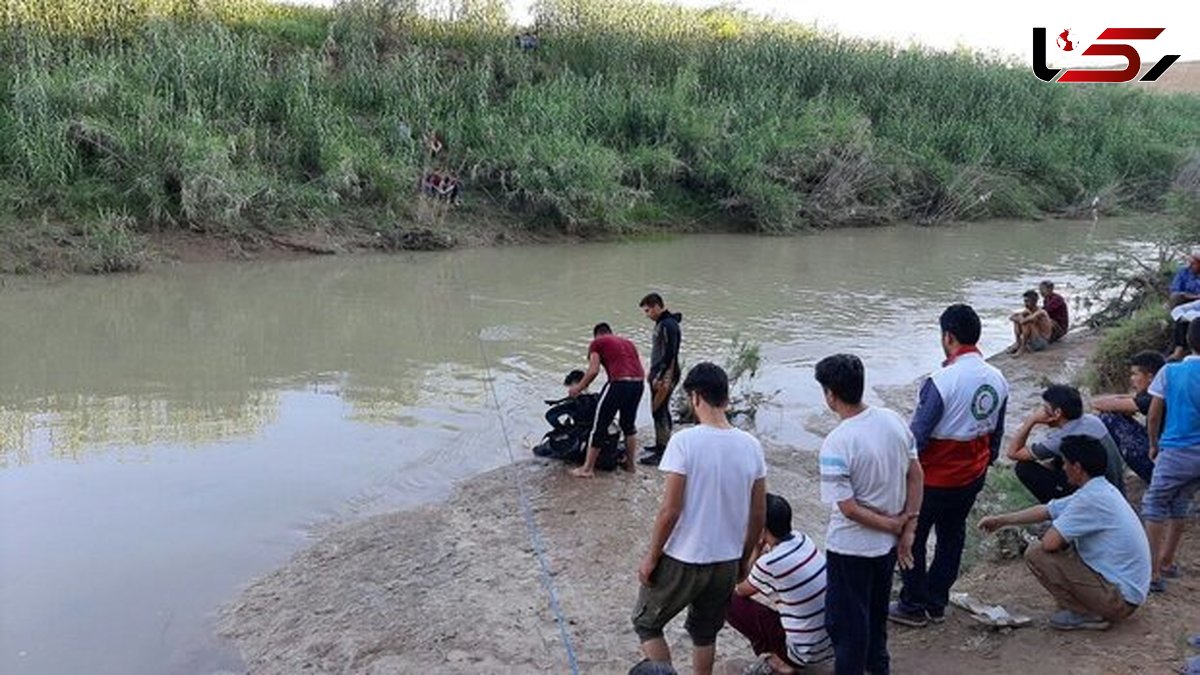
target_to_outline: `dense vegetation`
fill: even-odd
[[[1189,95],[1155,96],[1116,86],[1071,87],[1041,83],[1025,67],[970,53],[947,54],[844,39],[723,9],[698,11],[634,0],[544,0],[537,5],[538,49],[521,52],[502,0],[463,0],[436,19],[418,0],[352,0],[331,9],[283,7],[256,0],[4,0],[0,46],[0,211],[13,215],[0,228],[0,249],[23,246],[42,231],[85,243],[95,270],[136,265],[140,234],[177,228],[243,237],[302,228],[410,223],[429,214],[416,186],[434,165],[457,173],[466,188],[464,209],[507,213],[525,227],[586,233],[620,231],[647,225],[732,224],[764,233],[846,225],[1082,212],[1093,207],[1158,209],[1189,152],[1200,145],[1200,99]],[[446,151],[431,159],[425,140],[431,132],[445,139]]]

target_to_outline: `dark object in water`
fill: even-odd
[[[550,407],[544,416],[553,429],[545,434],[541,442],[532,449],[536,456],[557,459],[573,464],[583,464],[586,454],[588,442],[600,394],[581,394],[577,397],[545,402]],[[596,443],[600,450],[595,468],[608,471],[616,470],[624,456],[620,442],[620,433],[611,426],[597,435]]]

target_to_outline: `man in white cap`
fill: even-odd
[[[1172,317],[1175,323],[1174,334],[1174,352],[1169,360],[1176,361],[1183,359],[1188,353],[1187,335],[1190,321],[1200,316],[1200,248],[1195,248],[1189,255],[1185,265],[1180,268],[1174,278],[1170,287],[1169,303],[1172,310]]]

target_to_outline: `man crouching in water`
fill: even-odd
[[[598,375],[601,365],[606,370],[607,382],[601,390],[584,464],[570,472],[575,477],[592,477],[599,452],[595,436],[606,431],[619,413],[620,427],[625,437],[626,451],[625,470],[632,473],[636,468],[637,436],[636,415],[644,390],[644,370],[636,347],[631,340],[614,335],[608,323],[598,323],[593,330],[594,339],[589,346],[589,364],[583,379],[568,389],[569,396],[574,397],[587,388]]]

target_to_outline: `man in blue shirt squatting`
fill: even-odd
[[[986,362],[977,346],[981,333],[981,320],[969,305],[958,304],[949,306],[939,318],[942,348],[946,358],[942,368],[932,374],[920,389],[920,401],[910,425],[924,474],[924,491],[912,548],[913,565],[902,572],[903,584],[899,601],[890,605],[889,620],[916,628],[943,621],[950,590],[958,575],[965,540],[966,520],[986,478],[988,466],[997,459],[1003,433],[1009,386],[1000,371]],[[936,532],[936,547],[932,563],[926,567],[926,543],[931,530]]]
[[[1064,471],[1076,489],[1072,494],[1019,512],[987,517],[979,521],[980,530],[990,533],[1006,526],[1031,524],[1052,520],[1052,525],[1040,540],[1030,544],[1025,553],[1025,560],[1031,572],[1054,598],[1060,609],[1049,618],[1051,627],[1061,630],[1106,630],[1112,623],[1127,619],[1147,598],[1151,575],[1150,548],[1138,518],[1122,494],[1105,478],[1108,456],[1103,444],[1092,436],[1066,436],[1061,445]]]

